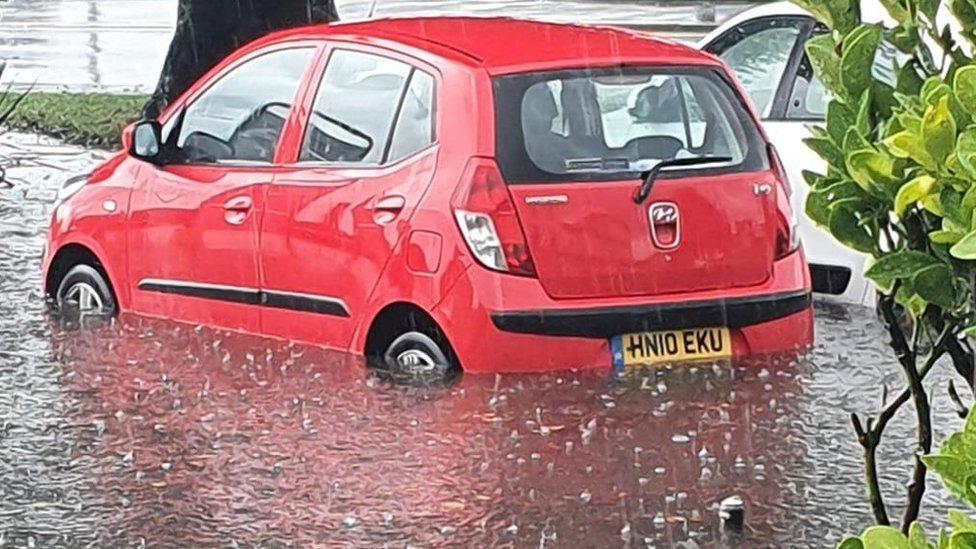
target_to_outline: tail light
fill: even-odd
[[[779,260],[795,252],[799,247],[801,242],[798,227],[798,220],[794,211],[790,207],[789,212],[780,211],[780,225],[777,230],[775,259]]]
[[[467,245],[478,262],[490,269],[522,276],[536,277],[536,270],[511,197],[498,168],[493,160],[485,158],[472,158],[465,168],[460,185],[452,200],[455,218]]]
[[[798,216],[791,204],[792,189],[777,151],[771,143],[767,147],[771,169],[783,192],[776,192],[778,219],[776,239],[775,259],[779,260],[793,253],[799,248],[801,241],[798,226]]]

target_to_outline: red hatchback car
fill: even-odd
[[[723,359],[796,350],[813,342],[810,282],[781,166],[734,79],[719,60],[695,50],[623,30],[497,19],[432,18],[307,27],[270,36],[240,50],[207,74],[156,121],[143,121],[124,132],[124,151],[85,178],[70,181],[62,188],[52,217],[44,264],[45,291],[61,306],[131,312],[309,342],[364,355],[374,364],[415,372],[484,372],[634,366],[695,359]]]

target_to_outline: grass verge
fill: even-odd
[[[130,123],[138,119],[140,112],[149,97],[142,95],[126,95],[103,93],[66,93],[32,92],[21,103],[6,124],[8,129],[38,133],[55,137],[69,143],[90,147],[117,149],[121,146],[120,138],[121,130]]]

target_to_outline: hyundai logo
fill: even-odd
[[[654,244],[657,248],[668,250],[676,248],[680,243],[680,215],[679,210],[676,204],[668,202],[653,203],[649,209],[649,215],[651,234]]]

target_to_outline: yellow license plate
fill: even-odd
[[[611,339],[613,362],[615,369],[622,370],[637,366],[650,366],[665,363],[705,360],[718,360],[731,358],[732,354],[731,338],[728,328],[698,328],[682,330],[636,333],[621,335]]]

